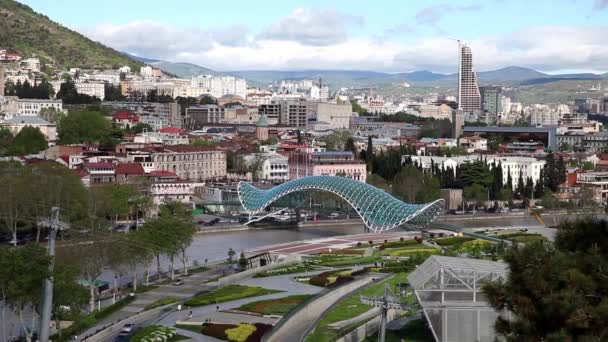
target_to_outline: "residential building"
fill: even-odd
[[[534,141],[522,142],[518,141],[514,141],[506,144],[505,151],[508,153],[513,153],[522,154],[520,153],[529,154],[533,154],[540,153],[544,152],[545,147],[542,142]]]
[[[150,125],[154,130],[158,130],[164,127],[182,127],[183,124],[181,114],[180,106],[177,102],[162,103],[121,101],[102,101],[102,107],[107,107],[121,111],[129,111],[138,115],[140,119],[140,122]]]
[[[171,181],[165,180],[162,181],[151,183],[149,192],[155,205],[160,205],[164,203],[177,201],[186,204],[192,204],[198,188],[205,186],[205,183],[179,180],[173,180]]]
[[[603,206],[608,205],[608,172],[582,172],[577,174],[577,185],[582,186],[589,187],[593,192],[595,202]]]
[[[284,126],[302,128],[306,128],[307,126],[308,117],[312,116],[315,110],[315,103],[309,102],[306,99],[301,98],[289,99],[274,100],[269,104],[259,106],[259,115],[265,115],[270,125],[277,123]]]
[[[165,127],[155,132],[143,132],[134,136],[133,141],[134,143],[145,144],[150,144],[177,145],[188,145],[190,141],[187,131],[179,128],[171,127]]]
[[[477,136],[469,136],[467,137],[461,137],[458,141],[460,146],[467,150],[468,153],[472,153],[477,150],[478,151],[483,151],[487,150],[487,139]]]
[[[273,181],[285,181],[289,180],[289,166],[287,157],[275,152],[266,152],[264,153],[256,153],[245,156],[244,159],[247,165],[256,169],[257,171],[257,178],[262,180]]]
[[[178,145],[174,146],[169,146],[150,148],[144,148],[140,150],[129,152],[127,155],[127,160],[133,162],[140,162],[147,172],[156,171],[167,171],[175,173],[179,178],[183,179],[201,181],[222,178],[226,177],[226,153],[212,148],[186,145]]]
[[[233,105],[228,107],[224,107],[224,116],[223,121],[224,123],[239,124],[253,124],[257,122],[260,118],[257,106],[253,107],[237,105]]]
[[[121,111],[114,114],[113,114],[112,118],[112,122],[119,127],[124,129],[128,129],[134,126],[139,123],[140,123],[140,119],[138,115],[134,113],[126,111]]]
[[[50,146],[54,145],[57,139],[57,129],[55,124],[52,124],[40,117],[36,116],[26,115],[28,116],[16,116],[6,120],[0,123],[0,127],[4,127],[8,129],[12,132],[13,136],[17,135],[23,128],[28,126],[38,128],[47,140]]]
[[[116,165],[114,170],[115,178],[115,182],[118,184],[141,184],[144,176],[145,176],[145,171],[140,163],[133,163],[120,163]]]
[[[20,61],[22,57],[20,53],[16,51],[12,51],[7,49],[0,48],[0,62],[16,62]]]
[[[53,108],[60,112],[63,111],[63,105],[62,100],[38,99],[16,99],[17,109],[17,114],[22,115],[30,115],[34,116],[38,115],[41,110],[45,108]]]
[[[476,73],[473,70],[473,62],[472,53],[470,47],[459,42],[459,71],[458,94],[458,108],[465,112],[473,112],[481,109],[481,97],[477,81]]]
[[[350,121],[353,115],[352,105],[350,102],[338,104],[324,102],[316,103],[316,116],[317,122],[323,122],[328,123],[331,129],[343,129],[349,127]]]
[[[214,104],[209,104],[205,105],[201,105],[191,106],[186,109],[186,127],[191,130],[196,130],[207,124],[214,124],[221,123],[224,119],[224,107],[219,106]]]
[[[29,57],[31,58],[22,59],[19,64],[20,68],[28,71],[29,72],[35,73],[39,73],[41,69],[41,64],[39,59],[34,57]]]
[[[509,175],[511,176],[513,187],[517,186],[517,183],[520,176],[524,179],[524,183],[530,177],[535,185],[540,179],[541,170],[544,169],[545,161],[530,157],[512,157],[489,155],[478,155],[458,156],[454,157],[406,155],[401,157],[404,164],[409,157],[414,164],[419,164],[424,172],[430,172],[433,164],[443,170],[450,169],[456,172],[456,168],[464,164],[479,161],[483,161],[491,167],[500,164],[503,172],[503,184],[507,184]]]
[[[115,183],[115,165],[109,162],[87,162],[83,164],[83,169],[86,173],[89,184],[84,184],[91,186],[104,185],[111,184]]]
[[[102,82],[90,82],[86,81],[84,82],[76,82],[75,85],[76,91],[80,94],[84,94],[90,96],[95,97],[103,101],[105,98],[105,84]],[[59,89],[55,90],[58,91]]]
[[[301,150],[303,153],[287,154],[289,161],[289,175],[291,179],[296,179],[301,177],[310,176],[329,175],[334,176],[338,175],[347,177],[364,182],[366,181],[367,172],[365,163],[357,160],[351,151],[332,151],[314,152],[310,151],[307,153]]]
[[[201,76],[192,77],[191,82],[192,87],[208,89],[212,97],[219,98],[225,95],[236,95],[246,99],[247,93],[247,85],[246,80],[230,76],[199,75]]]
[[[498,119],[498,115],[502,113],[502,86],[486,86],[484,87],[480,87],[482,109],[486,114],[486,124],[495,124]]]

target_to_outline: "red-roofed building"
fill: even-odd
[[[121,111],[116,113],[112,116],[112,119],[113,123],[122,128],[125,129],[129,128],[135,125],[140,122],[139,116],[136,114],[131,112],[125,111]]]
[[[186,135],[189,133],[185,130],[180,128],[174,127],[165,127],[158,130],[159,133],[176,134],[182,135]]]
[[[141,180],[145,173],[143,166],[139,163],[131,162],[133,163],[121,163],[116,165],[115,172],[116,183],[121,184],[131,184],[136,183]]]

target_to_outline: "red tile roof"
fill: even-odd
[[[131,122],[139,122],[139,118],[138,115],[135,114],[130,112],[125,111],[121,111],[114,114],[112,118],[114,119],[112,120],[128,120]]]
[[[115,173],[118,174],[139,174],[143,175],[145,173],[143,168],[141,164],[133,162],[134,163],[121,163],[116,166]]]
[[[90,169],[113,169],[114,167],[115,166],[111,163],[107,162],[94,162],[90,163],[85,163],[84,166],[85,168]]]
[[[160,133],[166,133],[175,134],[186,135],[188,134],[186,130],[180,128],[174,127],[164,127],[159,130]]]

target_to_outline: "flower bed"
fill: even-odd
[[[311,277],[308,282],[312,285],[324,287],[335,286],[348,282],[354,279],[353,276],[365,273],[370,269],[365,268],[360,270],[355,271],[348,269],[343,269],[324,272],[315,276]]]
[[[201,333],[222,340],[234,342],[260,342],[264,334],[272,328],[272,326],[266,324],[256,323],[254,324],[242,323],[238,325],[230,324],[224,324],[206,323],[202,325]]]
[[[177,336],[177,332],[175,328],[156,325],[152,325],[144,328],[139,331],[129,339],[130,342],[155,342],[174,341]]]
[[[252,302],[245,304],[238,308],[238,310],[263,314],[268,315],[285,315],[302,303],[312,297],[312,295],[295,295],[276,299],[265,300]]]
[[[440,250],[433,248],[426,248],[423,247],[419,248],[414,248],[398,249],[390,252],[389,255],[392,256],[407,256],[415,254],[422,254],[420,253],[429,254],[440,254],[441,252]]]

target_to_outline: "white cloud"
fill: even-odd
[[[429,6],[424,8],[417,13],[415,17],[417,22],[420,24],[427,24],[433,26],[437,26],[439,22],[443,17],[445,15],[454,15],[454,12],[459,11],[478,11],[482,9],[482,5],[462,5],[440,4]]]
[[[425,69],[438,72],[456,72],[457,50],[455,42],[442,37],[422,37],[408,42],[394,41],[387,37],[347,37],[344,32],[337,35],[327,34],[328,30],[306,31],[295,38],[296,31],[289,31],[282,37],[249,33],[246,28],[237,26],[214,30],[184,29],[142,20],[121,25],[105,25],[82,31],[87,35],[116,49],[146,57],[194,63],[219,70],[256,69],[361,69],[383,71],[409,71]],[[495,36],[483,36],[467,42],[473,48],[475,69],[479,71],[489,70],[512,65],[531,67],[542,71],[569,70],[608,71],[608,26],[540,26]]]
[[[335,10],[313,9],[297,8],[288,15],[272,25],[264,32],[259,37],[259,39],[271,40],[294,41],[305,45],[320,46],[326,46],[341,43],[347,40],[347,27],[353,25],[363,25],[363,18],[358,16],[352,16]]]

